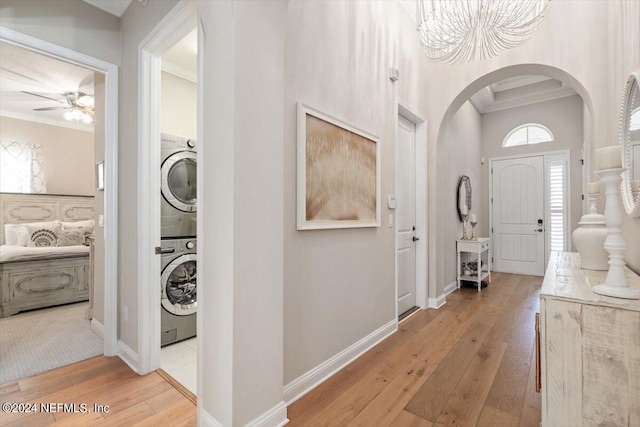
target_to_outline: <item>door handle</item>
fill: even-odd
[[[419,240],[420,239],[414,236],[412,238],[413,243],[414,242],[415,242]]]
[[[545,231],[541,228],[534,230],[536,232],[541,232]]]
[[[168,254],[173,253],[175,252],[175,248],[169,248],[155,247],[155,254]]]

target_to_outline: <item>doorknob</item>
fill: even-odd
[[[545,231],[541,228],[534,230],[536,232],[541,232]]]
[[[412,240],[415,242],[419,240],[419,238],[418,238],[414,236],[413,235]]]

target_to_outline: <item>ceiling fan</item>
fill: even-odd
[[[39,97],[53,101],[64,105],[51,107],[35,108],[34,111],[66,110],[62,117],[69,121],[82,122],[86,124],[91,124],[94,120],[94,96],[86,94],[82,92],[66,92],[59,94],[42,94],[26,91],[20,91],[23,93]],[[60,96],[65,97],[62,99],[54,98],[53,96]]]

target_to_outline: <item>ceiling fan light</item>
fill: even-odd
[[[93,107],[94,105],[94,99],[92,96],[88,95],[83,95],[78,98],[77,103],[79,106],[86,107]]]

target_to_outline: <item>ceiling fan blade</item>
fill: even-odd
[[[45,107],[43,108],[37,108],[33,110],[36,111],[44,111],[61,110],[66,110],[72,108],[70,107]]]
[[[63,104],[66,103],[65,101],[53,98],[43,95],[32,92],[26,91],[21,91],[21,93],[29,94],[35,96],[58,102]]]

